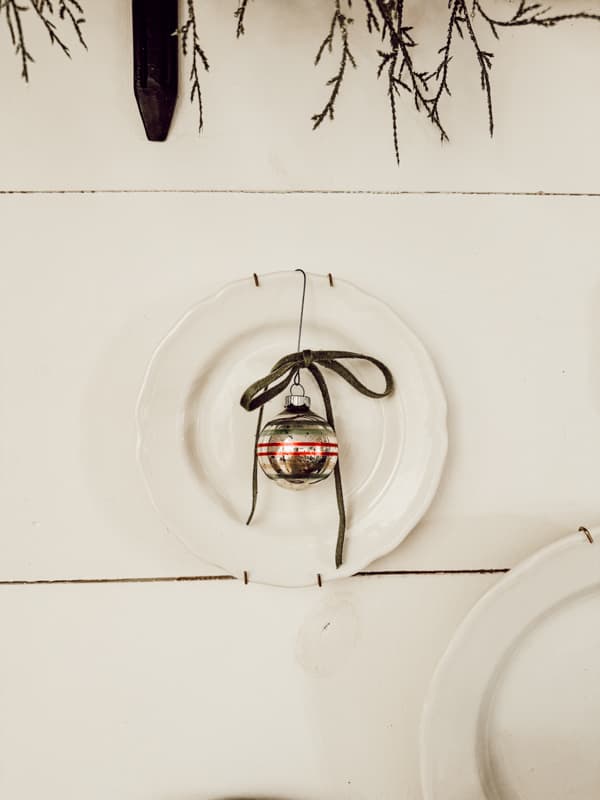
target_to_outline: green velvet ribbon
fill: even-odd
[[[258,460],[256,447],[262,427],[264,405],[285,390],[302,368],[309,370],[319,387],[325,407],[327,420],[335,431],[335,424],[330,395],[320,367],[333,371],[357,391],[370,398],[382,398],[391,394],[394,387],[393,377],[387,366],[375,358],[354,352],[331,350],[304,350],[286,355],[277,362],[268,374],[251,384],[244,392],[240,401],[243,408],[249,412],[260,408],[256,430],[252,482],[252,508],[246,524],[250,524],[256,508],[258,492]],[[380,392],[371,389],[363,383],[347,368],[340,361],[346,359],[351,359],[369,362],[379,369],[385,380],[385,389]],[[346,519],[339,456],[334,471],[336,494],[339,518],[338,533],[335,555],[336,569],[342,564]]]

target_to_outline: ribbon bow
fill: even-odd
[[[349,385],[362,394],[372,398],[382,398],[391,394],[394,387],[393,377],[387,366],[375,358],[354,352],[330,350],[305,350],[286,355],[277,362],[268,374],[251,384],[243,393],[240,403],[245,410],[250,411],[260,409],[257,423],[255,444],[258,444],[262,423],[264,405],[285,390],[302,368],[308,369],[313,376],[321,392],[326,412],[326,419],[335,431],[334,417],[329,392],[320,366],[331,370],[346,381]],[[349,369],[339,362],[344,359],[351,359],[367,361],[379,369],[385,380],[385,388],[381,393],[371,389],[359,380]],[[342,561],[346,521],[339,457],[334,472],[339,519],[338,534],[335,555],[336,569],[340,566]],[[258,492],[258,459],[255,445],[252,483],[252,508],[246,524],[249,525],[255,512]]]

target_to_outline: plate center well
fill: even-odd
[[[479,762],[487,798],[491,800],[591,800],[600,796],[600,757],[598,748],[600,707],[600,587],[578,594],[550,610],[531,625],[507,655],[500,666],[482,709]]]
[[[199,483],[209,487],[213,496],[232,519],[245,520],[249,511],[254,438],[258,412],[248,413],[241,408],[239,401],[243,390],[252,382],[266,374],[280,357],[293,350],[293,327],[286,320],[248,328],[243,337],[224,344],[190,386],[185,404],[183,445],[186,457]],[[395,413],[390,420],[383,403],[363,396],[329,370],[323,370],[331,395],[340,447],[340,460],[349,515],[355,523],[376,500],[382,486],[379,471],[389,472],[390,463],[384,463],[386,434],[401,445],[401,421]],[[299,492],[286,491],[273,484],[259,472],[259,497],[256,524],[267,514],[278,535],[310,535],[314,525],[337,524],[333,479]],[[357,342],[324,327],[312,325],[305,330],[306,347],[323,348],[334,340],[338,349],[357,351]],[[315,412],[323,416],[325,412],[319,390],[311,375],[303,370],[302,380]],[[347,362],[348,368],[369,385],[382,382],[373,369],[358,362]],[[283,409],[284,393],[265,406],[263,424]],[[328,492],[331,502],[320,502]],[[400,447],[393,454],[394,462],[398,458]]]

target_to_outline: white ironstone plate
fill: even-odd
[[[600,796],[600,758],[598,752],[600,702],[600,530],[592,530],[593,544],[579,531],[543,549],[509,573],[478,602],[458,630],[437,669],[424,708],[421,743],[424,800],[589,800]]]
[[[436,371],[423,345],[387,305],[338,278],[332,288],[326,275],[308,275],[302,348],[350,350],[374,356],[390,366],[397,386],[393,395],[382,400],[364,397],[335,375],[325,370],[334,408],[348,518],[344,563],[338,570],[333,563],[338,520],[333,478],[296,493],[280,488],[259,474],[258,509],[250,527],[245,524],[251,501],[251,476],[256,418],[242,409],[238,401],[245,387],[268,372],[280,357],[295,350],[302,284],[300,275],[293,271],[261,275],[258,288],[251,277],[230,284],[189,311],[168,334],[154,354],[140,394],[137,411],[139,461],[154,505],[170,530],[181,538],[194,553],[239,577],[246,571],[249,580],[285,586],[309,585],[316,582],[351,575],[397,546],[424,514],[438,487],[447,447],[446,402]],[[375,368],[360,362],[345,362],[361,379],[379,390],[384,380]],[[317,387],[306,370],[301,377],[317,413],[325,413]],[[276,398],[265,407],[265,423],[282,408],[283,399]]]

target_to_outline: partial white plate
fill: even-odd
[[[425,702],[421,735],[421,765],[425,800],[591,800],[600,796],[600,574],[600,530],[592,530],[593,544],[579,531],[536,553],[512,571],[480,600],[459,628],[438,667]]]
[[[348,518],[344,563],[337,571],[334,564],[337,516],[333,479],[295,493],[278,487],[260,473],[257,512],[250,527],[245,525],[251,501],[251,476],[256,415],[245,412],[238,403],[245,387],[266,373],[280,357],[295,350],[302,283],[299,273],[288,271],[261,275],[259,288],[250,277],[230,284],[192,309],[168,334],[153,356],[140,394],[137,411],[139,461],[154,504],[169,529],[179,536],[194,553],[239,577],[246,571],[251,581],[290,586],[315,584],[318,573],[325,580],[351,575],[397,546],[424,514],[438,486],[447,448],[446,403],[434,366],[421,343],[388,306],[339,278],[332,289],[326,276],[308,275],[302,348],[351,350],[374,356],[390,366],[397,388],[392,396],[378,401],[362,396],[334,374],[326,374],[334,408]],[[383,379],[372,366],[347,361],[360,378],[377,388],[383,388]],[[309,373],[302,379],[317,413],[324,413],[319,392]],[[265,422],[282,408],[283,398],[272,400],[265,409]]]

